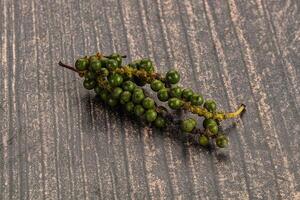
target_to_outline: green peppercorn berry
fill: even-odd
[[[134,107],[135,107],[134,103],[130,101],[131,102],[127,102],[125,106],[125,110],[129,113],[132,113],[134,111]]]
[[[117,68],[118,66],[118,62],[117,61],[113,59],[110,59],[106,61],[106,65],[109,70],[113,70]]]
[[[88,71],[85,75],[85,79],[88,80],[92,80],[96,79],[96,74],[94,72]]]
[[[108,69],[104,68],[101,68],[99,71],[99,72],[102,77],[106,77],[110,74],[109,73]]]
[[[145,110],[143,107],[144,106],[138,105],[137,104],[134,108],[134,112],[136,116],[142,116],[144,114]]]
[[[114,53],[110,55],[109,58],[117,61],[119,67],[120,65],[121,67],[122,60],[122,56],[120,54]]]
[[[182,88],[178,86],[175,87],[170,89],[170,96],[173,97],[181,98],[182,92]]]
[[[80,71],[86,70],[88,66],[89,62],[89,60],[85,58],[81,58],[77,60],[76,59],[75,65],[76,69]]]
[[[183,98],[186,100],[190,100],[190,99],[193,95],[194,94],[192,90],[190,89],[184,89],[182,93]]]
[[[183,103],[180,99],[174,97],[168,100],[168,104],[171,109],[180,109],[182,107]]]
[[[207,128],[210,132],[214,134],[214,135],[218,133],[218,125],[210,124],[209,124]]]
[[[101,64],[102,68],[106,68],[107,66],[107,61],[110,60],[104,57],[102,57],[100,61],[101,61]]]
[[[96,81],[94,80],[85,79],[83,83],[84,88],[88,89],[86,90],[91,90],[95,88],[96,84]]]
[[[141,87],[138,87],[134,88],[133,92],[136,93],[144,93],[143,89],[139,88]]]
[[[100,95],[102,93],[102,89],[98,86],[97,85],[94,89],[95,93],[98,95]]]
[[[213,119],[205,119],[203,122],[203,126],[205,129],[210,125],[217,125],[217,122]]]
[[[103,90],[100,94],[100,97],[102,101],[107,102],[109,97],[109,92],[107,90]]]
[[[101,61],[99,60],[92,60],[90,63],[90,65],[91,69],[95,72],[99,72],[101,68]]]
[[[217,106],[214,100],[206,100],[204,104],[204,107],[210,112],[215,112],[217,107]]]
[[[108,80],[110,84],[112,87],[116,87],[122,84],[123,80],[123,77],[119,74],[115,73],[111,75],[108,77]]]
[[[143,100],[142,104],[145,109],[150,109],[154,108],[155,104],[154,100],[152,98],[148,97],[147,97]]]
[[[195,119],[191,118],[181,121],[181,129],[185,132],[191,132],[195,127],[197,123]]]
[[[209,140],[207,136],[203,135],[202,134],[199,138],[199,144],[202,146],[207,146],[209,144]]]
[[[152,90],[156,92],[163,88],[164,88],[164,83],[163,85],[162,81],[158,80],[153,80],[155,81],[152,81],[150,86]]]
[[[169,70],[166,75],[166,79],[169,83],[174,84],[178,83],[180,79],[180,74],[175,70]]]
[[[120,96],[123,91],[122,88],[118,87],[117,87],[113,89],[111,96],[113,99],[119,99]]]
[[[216,145],[221,148],[223,148],[227,147],[229,142],[228,138],[224,135],[222,134],[223,135],[219,135],[216,140]]]
[[[202,96],[198,94],[193,94],[190,99],[192,105],[199,106],[203,104],[203,100],[204,101]]]
[[[111,97],[109,97],[107,103],[109,106],[114,107],[118,104],[118,101],[115,99]]]
[[[149,72],[149,73],[154,71],[154,69],[152,61],[149,59],[142,59],[139,66],[139,69],[143,69],[147,72]]]
[[[126,91],[133,92],[134,88],[135,90],[136,84],[131,81],[125,81],[122,85],[123,89]]]
[[[142,102],[145,97],[144,93],[142,92],[144,91],[140,92],[140,90],[134,90],[132,97],[132,101],[136,104],[138,104]]]
[[[158,99],[163,102],[166,102],[169,98],[169,96],[168,91],[170,91],[166,88],[162,88],[164,89],[160,89],[157,94]]]
[[[150,109],[146,111],[145,116],[145,117],[148,122],[152,122],[156,120],[157,116],[157,112],[153,109]]]
[[[130,101],[131,97],[131,93],[128,91],[123,91],[120,97],[120,103],[123,104],[124,104]]]
[[[154,125],[158,128],[164,128],[166,125],[166,120],[161,116],[157,116],[157,117],[154,122]]]

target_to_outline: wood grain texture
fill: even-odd
[[[84,1],[70,0],[0,0],[0,181],[0,199],[189,199],[300,199],[300,8],[299,1],[254,0],[250,1],[226,0],[222,1],[196,0],[88,0]],[[247,111],[243,118],[238,120],[238,126],[229,131],[230,145],[227,149],[209,151],[186,144],[157,130],[147,127],[96,102],[94,94],[83,89],[79,78],[74,74],[57,66],[59,60],[72,64],[77,57],[99,51],[108,54],[115,51],[128,55],[128,60],[149,56],[156,64],[158,71],[165,72],[174,67],[182,73],[182,84],[204,94],[205,98],[214,98],[223,110],[233,110],[241,103],[247,104]]]

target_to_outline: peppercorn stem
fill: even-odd
[[[62,67],[66,68],[78,73],[78,72],[75,68],[65,64],[60,61],[59,62],[58,64]]]

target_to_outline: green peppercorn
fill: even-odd
[[[106,65],[109,70],[113,70],[117,68],[118,66],[118,62],[117,61],[113,59],[110,59],[106,61]]]
[[[109,58],[117,61],[118,66],[121,66],[122,60],[122,56],[120,54],[114,53],[110,55]]]
[[[112,87],[116,87],[122,84],[123,80],[123,77],[119,74],[115,73],[111,75],[108,77],[108,80],[110,84]]]
[[[143,89],[139,88],[141,87],[138,87],[134,88],[133,92],[136,93],[144,93]]]
[[[152,90],[156,92],[163,88],[164,88],[164,83],[163,85],[162,81],[158,80],[153,80],[155,81],[152,81],[150,86]]]
[[[223,135],[219,135],[216,140],[216,145],[221,148],[223,148],[227,147],[229,142],[228,138],[224,135],[222,134]]]
[[[206,100],[204,104],[204,107],[210,112],[215,112],[217,107],[217,106],[214,100]]]
[[[102,77],[106,77],[110,74],[109,73],[108,69],[104,68],[101,68],[99,71],[99,72]]]
[[[95,93],[98,95],[100,95],[102,91],[102,89],[98,86],[97,85],[94,89]]]
[[[132,101],[136,104],[138,104],[142,102],[145,97],[144,93],[142,92],[144,91],[140,92],[139,90],[134,90],[132,97]]]
[[[88,66],[89,62],[89,60],[85,58],[81,58],[77,60],[76,59],[75,65],[76,69],[80,71],[86,70]]]
[[[190,99],[192,105],[199,106],[203,104],[203,100],[204,101],[202,96],[198,94],[193,94]]]
[[[169,70],[166,75],[166,79],[169,83],[174,84],[178,83],[180,79],[180,74],[175,70]]]
[[[91,90],[95,88],[96,84],[96,81],[94,80],[85,79],[83,83],[84,88],[88,89],[86,90]]]
[[[191,132],[195,127],[197,123],[195,119],[191,118],[184,120],[181,122],[181,129],[185,132]]]
[[[99,60],[92,60],[90,63],[90,65],[91,69],[95,72],[99,72],[101,68],[101,61]]]
[[[109,106],[114,107],[118,104],[118,101],[115,99],[111,97],[109,97],[107,103]]]
[[[184,99],[189,101],[190,99],[193,95],[194,94],[192,90],[190,89],[184,89],[182,93],[182,95]]]
[[[154,108],[155,104],[154,100],[152,98],[148,97],[147,97],[143,100],[142,104],[145,109],[150,109]]]
[[[214,134],[214,135],[218,133],[218,125],[210,124],[209,124],[207,128],[210,132]]]
[[[167,101],[169,98],[168,90],[169,91],[167,88],[162,88],[164,89],[160,89],[157,94],[158,99],[163,102]]]
[[[144,114],[145,110],[143,107],[144,106],[138,105],[137,104],[134,108],[134,112],[136,116],[142,116]]]
[[[157,116],[157,117],[154,122],[154,125],[158,128],[164,128],[166,125],[166,120],[161,116]]]
[[[131,102],[127,102],[125,105],[125,109],[128,113],[132,113],[134,111],[134,107],[135,107],[134,103],[130,101]]]
[[[93,55],[89,57],[90,62],[96,60],[98,60],[98,56],[97,55]]]
[[[168,104],[171,109],[177,109],[182,108],[180,107],[184,104],[183,103],[180,99],[174,97],[168,100]]]
[[[207,146],[209,144],[209,140],[207,136],[203,135],[202,134],[199,138],[199,144],[202,146]]]
[[[100,61],[101,61],[101,64],[102,68],[107,68],[107,61],[110,60],[104,57],[102,57]]]
[[[96,79],[96,74],[94,72],[88,71],[85,75],[85,79],[88,80],[92,80]]]
[[[128,91],[123,91],[120,97],[120,103],[123,104],[124,104],[130,101],[131,97],[131,93]]]
[[[132,92],[134,90],[136,86],[136,84],[131,81],[125,81],[122,85],[123,89],[126,91]]]
[[[216,121],[213,119],[205,119],[203,122],[203,127],[206,128],[210,125],[218,125]]]
[[[120,96],[123,91],[122,89],[123,88],[118,87],[114,88],[112,92],[111,97],[115,99],[119,99]]]
[[[157,116],[157,112],[153,109],[150,109],[146,111],[145,116],[145,117],[148,122],[152,122],[156,120]]]
[[[102,101],[107,102],[109,97],[109,92],[107,90],[103,90],[100,94],[100,97]]]
[[[170,96],[173,97],[181,98],[182,92],[182,88],[178,86],[175,87],[170,89]]]
[[[153,64],[151,60],[149,59],[142,59],[139,66],[139,69],[143,69],[147,72],[153,72],[154,70]]]

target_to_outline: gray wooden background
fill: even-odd
[[[300,199],[300,150],[299,146],[300,116],[300,0],[293,0],[156,0],[84,0],[0,0],[0,183],[0,199],[176,199]],[[241,103],[247,104],[247,111],[237,127],[229,131],[230,145],[228,149],[211,151],[187,145],[156,130],[141,126],[132,120],[95,103],[94,95],[83,88],[79,77],[71,72],[58,67],[59,60],[72,64],[77,57],[99,51],[108,54],[115,51],[129,55],[129,60],[144,57],[152,58],[162,73],[173,67],[181,71],[183,84],[203,93],[205,97],[216,99],[221,109],[233,110]]]

